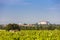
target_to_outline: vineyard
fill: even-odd
[[[0,30],[0,40],[60,40],[60,31],[58,30],[23,30],[15,32],[9,32],[4,30]]]

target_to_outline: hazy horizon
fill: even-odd
[[[44,20],[45,21],[49,21],[51,23],[60,24],[60,0],[0,0],[0,24],[4,24],[13,23],[34,23]]]

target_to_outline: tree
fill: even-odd
[[[0,25],[0,29],[3,29],[3,25]]]
[[[18,24],[10,24],[6,25],[5,29],[9,31],[10,30],[20,30],[20,28]]]
[[[56,27],[53,25],[51,23],[48,27],[48,30],[54,30]]]

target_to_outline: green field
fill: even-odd
[[[0,30],[0,40],[60,40],[60,30],[48,30],[50,31],[46,30],[23,30],[16,32],[10,32],[2,30]]]

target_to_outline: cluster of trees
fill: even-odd
[[[4,27],[3,25],[0,25],[0,29],[9,30],[7,31],[12,30],[53,30],[57,29],[60,30],[60,25],[51,24],[47,25],[42,25],[34,24],[34,26],[20,26],[17,24],[9,24]]]
[[[22,31],[23,30],[56,30],[54,29],[60,30],[60,25],[50,24],[48,25],[40,25],[28,26],[24,26],[20,27]]]
[[[0,24],[0,29],[5,30],[9,30],[7,31],[12,30],[20,30],[20,26],[17,24],[9,24],[5,26],[1,25]]]

